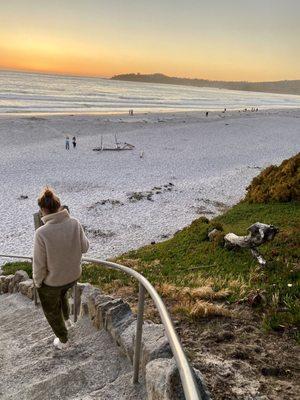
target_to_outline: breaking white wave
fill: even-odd
[[[251,92],[224,90],[226,89],[203,88],[173,85],[116,81],[98,78],[80,77],[74,77],[4,71],[0,71],[0,114],[23,113],[46,113],[50,114],[81,113],[116,113],[131,108],[141,112],[162,111],[222,110],[224,108],[234,110],[254,107],[263,108],[287,108],[300,107],[300,96]]]

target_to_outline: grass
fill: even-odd
[[[16,271],[21,270],[26,271],[30,279],[31,277],[32,279],[32,266],[30,262],[25,262],[19,261],[21,262],[9,262],[5,264],[2,268],[3,270],[3,274],[6,275],[15,274]]]
[[[293,329],[300,326],[299,278],[300,274],[300,202],[259,204],[244,202],[238,204],[222,215],[210,221],[200,217],[187,227],[175,234],[173,238],[163,242],[147,246],[120,256],[117,261],[142,273],[157,289],[170,306],[172,311],[180,317],[194,319],[217,315],[230,316],[230,304],[240,300],[257,305],[256,311],[261,315],[263,326],[267,329]],[[208,232],[215,227],[223,230],[223,235],[228,232],[244,235],[248,226],[258,221],[275,225],[281,230],[272,242],[261,246],[261,251],[268,262],[265,269],[260,269],[248,249],[231,251],[224,249],[219,237],[214,243],[208,240]],[[99,286],[110,293],[121,288],[130,288],[132,292],[137,293],[137,283],[126,275],[89,264],[83,266],[82,280]],[[30,263],[9,263],[4,266],[5,273],[12,273],[18,269],[25,269],[30,275]],[[261,299],[257,302],[251,301]]]

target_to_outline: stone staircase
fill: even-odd
[[[78,321],[70,331],[68,347],[63,352],[53,347],[54,335],[45,318],[41,308],[34,305],[34,284],[25,271],[18,271],[13,275],[0,275],[0,400],[115,400],[185,400],[178,369],[162,324],[155,324],[149,321],[144,321],[141,348],[139,384],[133,384],[133,361],[137,323],[136,315],[132,312],[128,304],[121,299],[102,294],[100,290],[87,283],[78,283],[76,287],[76,300],[71,296],[70,301],[73,309],[75,300],[80,313]],[[210,400],[211,398],[200,372],[194,368],[194,374],[202,400]]]
[[[144,381],[136,385],[132,384],[132,366],[128,359],[120,353],[111,336],[106,330],[97,330],[92,324],[89,316],[83,316],[70,331],[70,347],[63,351],[56,350],[52,345],[54,336],[40,308],[35,307],[33,301],[19,293],[11,294],[7,293],[0,296],[0,400],[62,400],[66,399],[81,400],[109,399],[138,400],[147,398]]]

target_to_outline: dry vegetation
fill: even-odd
[[[251,184],[247,189],[248,192],[245,199],[251,203],[265,203],[273,201],[285,202],[296,201],[300,201],[300,152],[297,155],[287,160],[284,160],[280,166],[270,166],[260,173],[261,174],[254,178]]]

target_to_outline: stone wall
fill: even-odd
[[[146,383],[148,400],[180,400],[185,398],[183,392],[178,370],[174,359],[162,324],[155,324],[151,322],[145,321],[143,325],[142,346],[141,354],[140,371]],[[88,316],[96,329],[104,329],[109,332],[121,352],[133,363],[134,347],[136,328],[136,315],[133,314],[128,304],[120,298],[115,298],[101,293],[100,289],[93,286],[88,283],[77,283],[77,297],[79,313],[79,318]],[[0,275],[0,294],[5,293],[19,293],[27,297],[32,300],[34,299],[34,287],[33,280],[29,278],[25,271],[18,271],[13,275]],[[203,378],[199,371],[194,370],[195,378],[198,384],[200,394],[202,399],[206,400],[210,399],[210,395],[206,388]]]

